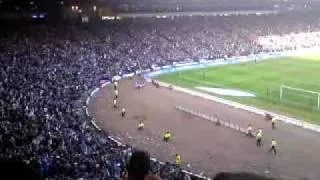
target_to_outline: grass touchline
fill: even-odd
[[[307,55],[305,58],[301,57],[285,57],[272,59],[256,63],[253,62],[214,67],[172,73],[163,75],[158,78],[159,80],[180,86],[197,90],[199,86],[204,87],[225,88],[245,91],[246,92],[252,92],[257,97],[236,97],[216,95],[228,99],[239,102],[244,104],[251,105],[270,110],[289,116],[305,120],[313,123],[320,124],[320,111],[317,106],[319,98],[317,94],[307,92],[320,92],[320,66],[320,62],[314,59],[320,60],[320,56],[315,56],[311,57]],[[286,85],[291,87],[282,90],[282,98],[280,98],[281,85]],[[309,90],[307,91],[294,91],[295,88]]]

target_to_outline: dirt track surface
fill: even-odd
[[[162,87],[157,88],[148,83],[143,89],[134,89],[134,80],[122,80],[119,84],[119,92],[118,109],[113,109],[113,101],[114,93],[113,86],[107,86],[99,91],[91,100],[89,106],[89,111],[101,128],[115,136],[117,136],[121,142],[129,144],[139,149],[146,150],[154,157],[163,161],[174,162],[176,153],[181,154],[184,167],[189,163],[192,169],[197,170],[202,170],[205,175],[212,177],[218,172],[223,171],[246,171],[253,172],[264,175],[270,175],[277,178],[295,180],[301,179],[316,180],[320,180],[320,134],[308,131],[298,127],[280,122],[277,125],[276,131],[271,129],[271,124],[262,117],[242,110],[233,108],[217,103],[199,98]],[[222,126],[218,126],[205,120],[197,118],[175,109],[175,105],[181,105],[208,115],[216,115],[222,120],[232,122],[246,128],[250,123],[255,128],[262,127],[264,134],[263,147],[255,147],[255,140],[244,135],[234,130]],[[269,150],[272,137],[276,139],[278,143],[278,155],[273,155]],[[173,141],[168,143],[162,141],[163,133],[168,130],[173,131]],[[137,130],[137,125],[140,120],[145,120],[145,128],[142,132]],[[123,106],[127,109],[127,114],[125,118],[120,117],[120,110]]]

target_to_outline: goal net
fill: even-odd
[[[320,92],[317,92],[309,90],[287,86],[283,86],[285,85],[281,86],[280,87],[280,101],[283,102],[293,104],[298,106],[302,106],[307,107],[313,109],[320,109]]]

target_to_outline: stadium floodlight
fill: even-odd
[[[293,103],[291,104],[301,105],[306,107],[315,108],[319,110],[320,108],[320,92],[319,92],[297,88],[283,85],[281,86],[280,87],[280,101],[284,102]]]

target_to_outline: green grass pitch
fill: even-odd
[[[320,56],[311,55],[313,56],[295,57],[285,57],[272,59],[255,63],[254,62],[222,66],[178,72],[163,75],[158,77],[159,80],[183,87],[194,89],[199,86],[206,87],[224,88],[233,89],[254,93],[257,97],[240,97],[222,96],[223,98],[269,110],[317,124],[320,124],[320,111],[317,107],[317,95],[287,90],[283,90],[283,98],[280,102],[280,86],[284,85],[313,91],[320,92]]]

